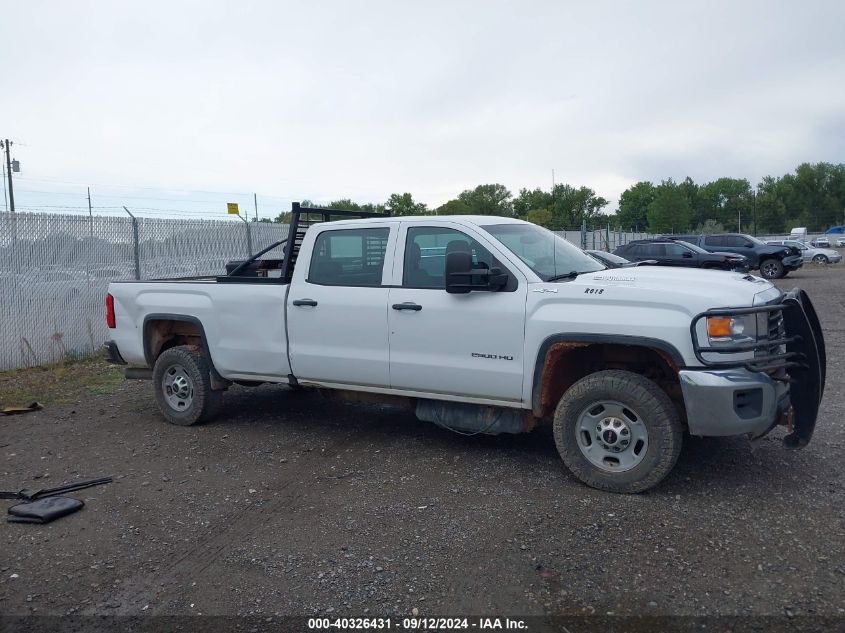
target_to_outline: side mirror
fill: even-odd
[[[483,269],[473,269],[470,252],[456,251],[447,254],[445,262],[445,289],[448,294],[465,294],[474,290],[489,291],[497,291],[506,285],[509,279],[508,274],[502,272],[501,268]]]

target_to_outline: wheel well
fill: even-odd
[[[683,398],[678,377],[679,368],[668,354],[658,349],[645,346],[605,343],[565,342],[553,343],[547,351],[540,376],[539,396],[534,403],[534,415],[545,420],[552,416],[559,400],[574,383],[590,374],[607,369],[620,369],[639,374],[653,381],[665,391],[678,410],[682,420],[686,420]]]
[[[195,323],[187,321],[162,319],[148,321],[145,325],[144,339],[145,355],[151,365],[166,350],[179,345],[191,345],[202,346],[202,332],[199,326]]]

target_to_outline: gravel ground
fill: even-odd
[[[845,612],[845,435],[841,422],[845,408],[843,297],[844,267],[808,267],[778,283],[784,290],[800,284],[813,297],[827,337],[828,383],[814,440],[804,451],[784,451],[779,429],[753,446],[743,439],[689,439],[674,472],[655,490],[636,496],[613,495],[586,488],[569,474],[556,454],[550,432],[542,430],[525,436],[461,437],[386,407],[344,404],[280,387],[232,388],[218,420],[204,426],[183,428],[166,424],[155,410],[149,382],[119,384],[114,393],[93,394],[31,414],[0,419],[0,488],[37,487],[100,474],[114,474],[115,483],[77,493],[86,503],[84,510],[47,526],[0,524],[0,603],[5,614],[166,614],[170,615],[379,614],[592,614],[842,616]]]

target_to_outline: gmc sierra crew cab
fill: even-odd
[[[158,409],[172,424],[191,425],[211,418],[230,384],[284,383],[295,388],[312,388],[355,399],[377,399],[413,408],[419,418],[462,433],[518,433],[551,424],[559,455],[575,476],[592,487],[617,492],[641,492],[660,482],[676,464],[684,435],[761,437],[780,424],[788,428],[783,442],[794,449],[806,445],[813,433],[825,379],[825,346],[811,299],[799,289],[784,293],[765,280],[748,274],[655,267],[608,269],[559,236],[528,222],[495,216],[390,217],[294,206],[289,233],[281,259],[260,259],[270,248],[247,260],[227,265],[228,275],[160,281],[113,282],[106,299],[111,359],[128,365],[127,377],[151,378]]]

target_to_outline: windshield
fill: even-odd
[[[617,255],[608,252],[588,251],[592,255],[594,254],[595,256],[617,264],[624,264],[629,263],[629,260]]]
[[[676,240],[676,242],[698,253],[709,253],[706,250],[692,243],[681,240]]]
[[[763,241],[755,237],[748,235],[743,235],[743,237],[758,245],[767,245]]]
[[[563,238],[546,229],[533,224],[510,224],[488,225],[480,227],[494,237],[545,281],[556,276],[573,272],[581,274],[606,269],[603,265]]]

